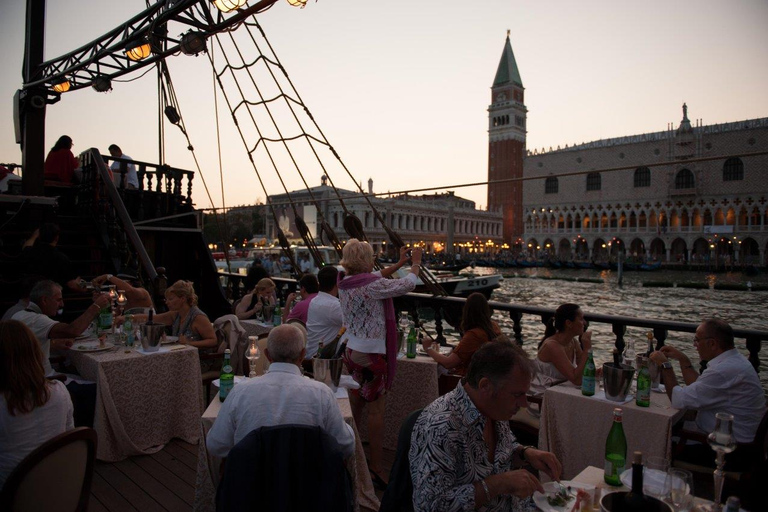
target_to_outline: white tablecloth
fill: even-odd
[[[616,406],[623,409],[623,428],[627,439],[628,451],[627,461],[631,461],[631,453],[638,450],[642,452],[644,457],[657,456],[671,458],[671,428],[683,415],[684,411],[671,408],[667,394],[652,392],[650,408],[638,407],[633,400],[624,404],[603,401],[582,395],[580,388],[569,383],[564,383],[546,390],[543,401],[539,435],[539,448],[554,453],[563,465],[563,479],[571,479],[587,466],[604,467],[605,441],[612,424],[612,411]]]

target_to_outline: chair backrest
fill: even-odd
[[[410,449],[412,432],[415,424],[423,409],[419,409],[410,413],[401,425],[399,433],[395,457],[391,470],[388,486],[382,498],[379,512],[408,512],[413,511],[413,486],[408,455]]]
[[[231,352],[231,362],[235,375],[247,375],[248,369],[245,358],[245,350],[247,346],[248,338],[246,331],[236,316],[230,314],[217,318],[213,323],[218,342],[217,353],[223,353],[228,347]]]
[[[250,433],[233,447],[228,454],[223,476],[217,490],[217,510],[296,512],[323,512],[328,511],[351,512],[353,505],[352,485],[339,444],[319,426],[299,425],[282,425],[258,428]]]
[[[756,451],[759,457],[759,462],[762,464],[768,461],[768,408],[766,408],[755,435],[754,443]]]
[[[0,510],[7,510],[17,512],[33,512],[45,510],[47,512],[78,512],[87,510],[93,473],[97,441],[97,434],[92,428],[80,427],[61,434],[49,440],[28,455],[19,464],[9,476],[0,494]]]

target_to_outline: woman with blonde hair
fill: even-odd
[[[258,316],[261,312],[264,306],[274,306],[276,302],[276,284],[271,278],[261,278],[257,283],[251,292],[243,297],[238,303],[235,308],[235,315],[242,320]]]
[[[352,376],[362,387],[358,390],[350,390],[350,402],[355,421],[359,424],[363,408],[368,407],[368,431],[371,450],[370,469],[373,482],[380,488],[387,485],[381,477],[383,451],[383,421],[386,391],[392,387],[396,365],[397,347],[397,328],[392,298],[408,293],[415,288],[420,268],[422,254],[419,248],[413,248],[411,272],[403,279],[385,279],[406,263],[408,259],[407,248],[401,248],[399,262],[373,274],[374,254],[370,244],[351,238],[344,247],[340,263],[346,272],[339,275],[338,293],[341,304],[347,347],[343,357],[345,365]]]
[[[194,290],[193,283],[189,281],[179,280],[165,290],[165,301],[169,311],[154,315],[154,321],[171,327],[171,335],[178,336],[178,342],[202,349],[217,347],[218,343],[212,323],[204,312],[197,307],[198,298]],[[134,315],[135,321],[141,323],[146,321],[148,315]],[[123,316],[117,319],[117,324],[121,325],[124,320]]]
[[[66,431],[74,428],[73,407],[68,391],[62,382],[46,380],[43,368],[43,353],[35,336],[25,324],[14,320],[0,321],[0,426],[0,489],[14,468],[31,452],[50,439]]]

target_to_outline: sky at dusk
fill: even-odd
[[[526,93],[528,150],[570,145],[601,139],[666,130],[667,123],[680,123],[682,102],[688,103],[690,118],[713,124],[768,116],[768,3],[764,0],[694,0],[630,2],[595,0],[470,0],[310,0],[305,9],[295,9],[282,0],[258,17],[277,54],[321,128],[358,181],[373,179],[375,193],[483,181],[487,175],[490,90],[508,30]],[[89,88],[68,93],[47,111],[46,147],[50,148],[61,134],[72,136],[75,153],[94,146],[106,154],[108,145],[115,142],[134,160],[158,161],[156,74],[152,72],[130,83],[114,81],[112,93],[97,93]],[[216,207],[221,204],[212,72],[208,57],[171,56],[169,65],[185,120]],[[84,45],[146,8],[144,0],[47,0],[46,59],[50,59]],[[0,61],[0,162],[22,162],[13,132],[12,95],[21,85],[25,1],[1,0],[0,33],[4,45]],[[225,205],[229,206],[264,201],[264,195],[219,93]],[[186,142],[174,126],[166,126],[166,162],[174,167],[195,170]],[[486,187],[451,189],[485,207]],[[199,207],[211,206],[199,179],[195,178],[194,200]],[[268,193],[283,192],[274,173],[263,173]],[[303,187],[299,177],[283,171],[290,189]],[[310,185],[319,185],[320,173],[311,167],[305,176]],[[331,175],[339,187],[354,188],[348,177]],[[174,36],[187,27],[169,25]]]

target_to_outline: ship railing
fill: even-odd
[[[415,320],[420,323],[419,317],[424,315],[426,309],[429,313],[430,320],[434,320],[437,341],[444,342],[444,320],[457,329],[466,298],[460,297],[439,297],[428,294],[416,293],[409,293],[395,299],[396,311],[408,311]],[[614,344],[621,354],[625,347],[625,336],[629,327],[642,328],[653,332],[657,342],[656,349],[664,346],[670,332],[695,333],[699,324],[585,312],[584,317],[589,323],[606,324],[611,326],[611,331],[615,337]],[[555,314],[556,309],[489,301],[489,305],[493,311],[506,313],[513,322],[513,338],[520,346],[524,345],[522,322],[524,314],[538,317],[544,326]],[[762,343],[768,341],[768,331],[734,328],[734,337],[738,340],[745,340],[749,360],[759,373],[759,354]],[[224,273],[219,274],[227,278],[226,289],[230,300],[236,300],[250,291],[243,288],[242,284],[246,276],[241,274]],[[296,290],[297,280],[272,277],[279,289],[283,289],[285,294]],[[706,365],[704,361],[701,365],[702,372]]]

